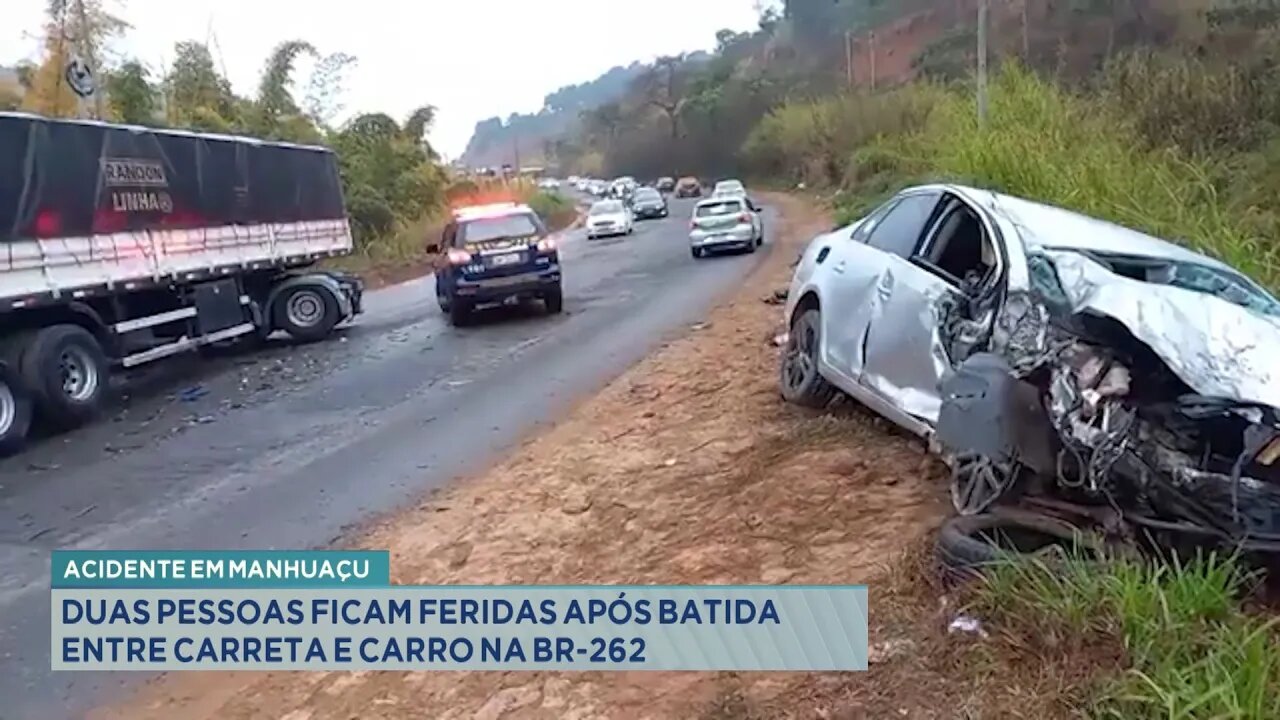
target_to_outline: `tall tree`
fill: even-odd
[[[292,76],[298,57],[303,56],[316,56],[316,50],[309,42],[298,40],[291,40],[279,44],[269,57],[263,72],[255,105],[253,132],[269,136],[278,136],[281,128],[292,117],[302,114],[291,93]]]
[[[94,73],[101,73],[108,45],[128,27],[126,23],[105,10],[101,0],[47,0],[43,58],[30,77],[30,86],[24,96],[23,107],[34,112],[56,117],[76,116],[82,112],[82,103],[65,78],[66,69],[71,60],[77,59],[87,64]],[[88,106],[94,116],[101,117],[103,113],[102,92],[97,92]]]
[[[151,84],[148,70],[139,61],[131,60],[124,63],[117,69],[109,74],[107,81],[108,104],[112,118],[118,121],[135,124],[150,124],[156,120],[157,106],[156,90]]]
[[[410,141],[422,147],[429,157],[434,160],[439,158],[437,154],[426,139],[426,134],[430,132],[434,124],[436,113],[436,108],[430,104],[418,108],[411,112],[404,125],[403,132]]]
[[[304,110],[318,125],[329,126],[344,109],[343,96],[345,89],[346,74],[357,61],[355,57],[341,52],[328,54],[319,60],[311,73],[303,103]]]
[[[682,55],[659,57],[650,71],[641,77],[640,82],[644,99],[648,105],[655,107],[664,114],[669,124],[670,137],[674,139],[680,136],[679,116],[686,102],[683,92],[684,88],[683,66],[685,61]]]
[[[166,118],[169,124],[207,130],[224,130],[237,124],[236,102],[228,81],[217,72],[212,55],[207,46],[194,40],[175,43],[175,59],[165,79],[166,100],[165,104]]]

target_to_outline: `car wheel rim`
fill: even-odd
[[[807,384],[816,364],[814,359],[817,343],[816,331],[809,322],[800,322],[788,337],[786,356],[784,363],[784,381],[791,391],[800,391]]]
[[[59,358],[59,368],[64,396],[75,402],[83,402],[89,400],[97,391],[100,379],[97,366],[86,350],[78,347],[69,347],[62,352]]]
[[[976,515],[986,511],[1004,495],[1015,473],[1013,469],[1001,465],[983,455],[965,454],[956,457],[952,463],[952,478],[950,487],[953,505],[957,513],[964,516]]]
[[[298,327],[312,327],[319,323],[324,314],[324,301],[315,291],[306,290],[297,292],[290,297],[286,306],[286,314],[290,323]]]
[[[7,383],[0,381],[0,437],[6,436],[11,430],[16,422],[17,412],[17,400],[13,391]]]

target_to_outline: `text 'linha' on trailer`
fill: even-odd
[[[62,429],[88,422],[102,406],[109,374],[183,352],[233,342],[262,339],[280,329],[299,341],[318,341],[361,312],[362,283],[355,277],[312,267],[324,259],[349,254],[353,247],[335,156],[326,148],[267,142],[247,138],[0,113],[0,454],[19,449],[35,420]]]

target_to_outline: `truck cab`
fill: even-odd
[[[439,243],[429,243],[427,250],[436,256],[434,264],[437,301],[454,326],[468,325],[475,310],[486,305],[513,304],[532,299],[541,300],[549,313],[561,313],[563,305],[561,271],[557,244],[536,212],[526,205],[511,203],[500,203],[456,209],[443,231]]]

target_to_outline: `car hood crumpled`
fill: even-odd
[[[1180,288],[1143,282],[1120,276],[1078,252],[1045,250],[1045,254],[1053,261],[1059,281],[1074,312],[1100,315],[1115,319],[1158,355],[1181,380],[1199,394],[1280,407],[1280,322],[1217,297]]]

